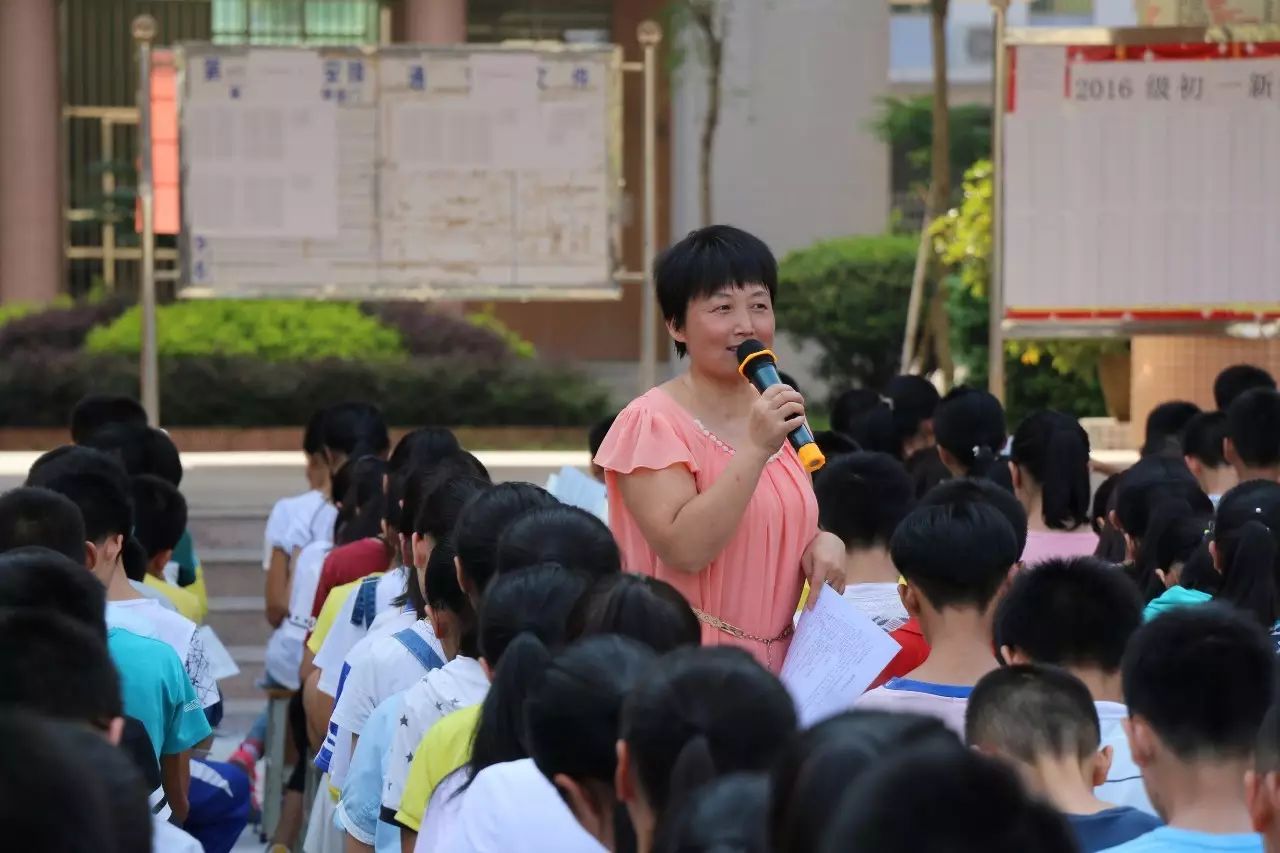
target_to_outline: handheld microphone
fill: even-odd
[[[776,366],[776,356],[757,339],[748,339],[738,346],[739,373],[745,378],[762,394],[769,386],[783,384]],[[789,442],[796,451],[805,469],[812,473],[825,466],[825,457],[817,445],[812,432],[804,421],[787,435]]]

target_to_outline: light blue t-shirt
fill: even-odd
[[[1261,836],[1256,834],[1212,834],[1165,826],[1154,830],[1129,842],[1112,848],[1104,853],[1179,853],[1183,851],[1225,851],[1229,853],[1263,853],[1263,844]]]
[[[382,791],[386,774],[384,759],[393,739],[395,728],[401,721],[404,691],[392,695],[378,705],[368,718],[353,753],[334,820],[338,829],[349,833],[361,843],[372,844],[377,853],[398,853],[402,848],[399,827],[380,818]]]
[[[125,714],[139,720],[146,730],[158,757],[179,753],[191,748],[210,735],[212,731],[203,711],[193,685],[175,651],[163,641],[140,636],[117,626],[108,630],[108,649],[118,671]]]

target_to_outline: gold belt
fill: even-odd
[[[691,608],[700,622],[737,639],[760,643],[765,646],[767,660],[772,667],[772,649],[773,645],[790,637],[794,632],[794,624],[790,621],[779,635],[772,638],[767,638],[754,635],[717,617],[696,608]]]

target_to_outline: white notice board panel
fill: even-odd
[[[376,51],[184,47],[181,115],[187,296],[329,296],[353,298],[562,298],[615,295],[620,233],[621,122],[620,53],[615,47],[569,47],[553,49],[392,47]]]
[[[1003,262],[1005,318],[1020,327],[1059,322],[1177,322],[1230,321],[1280,315],[1280,43],[1101,45],[1016,43],[1016,31],[1010,31],[1008,99],[1004,109]]]

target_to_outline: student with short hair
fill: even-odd
[[[953,389],[941,400],[934,415],[933,426],[941,460],[955,477],[971,477],[990,478],[1003,485],[1009,486],[1007,466],[1000,464],[1008,437],[1004,409],[999,400],[986,391],[962,385]]]
[[[623,704],[618,748],[617,793],[629,812],[641,853],[650,852],[665,830],[664,823],[702,786],[721,776],[741,772],[760,772],[771,766],[797,725],[793,702],[782,684],[746,652],[732,647],[683,648],[665,655],[628,696]]]
[[[685,802],[678,804],[664,825],[661,836],[656,839],[652,853],[768,853],[765,819],[770,795],[768,777],[761,773],[733,773],[713,780],[694,791]]]
[[[1182,448],[1184,460],[1204,491],[1216,505],[1221,496],[1238,482],[1237,474],[1224,455],[1224,447],[1227,434],[1227,415],[1221,411],[1199,413],[1188,423],[1184,432]]]
[[[165,569],[186,529],[188,513],[186,502],[179,490],[161,478],[149,474],[131,477],[130,486],[135,518],[133,535],[143,547],[146,558],[146,574],[143,583],[164,595],[185,618],[198,625],[201,618],[201,608],[197,595],[166,581]]]
[[[991,622],[993,603],[1019,557],[1016,535],[1007,517],[987,501],[959,493],[946,501],[918,506],[898,525],[890,544],[892,558],[907,583],[902,600],[909,613],[916,618],[931,650],[925,662],[902,678],[894,678],[858,698],[855,708],[930,713],[943,719],[957,732],[963,731],[964,706],[974,682],[998,665],[992,652]]]
[[[1117,806],[1095,797],[1094,788],[1106,780],[1112,758],[1110,746],[1100,746],[1100,721],[1088,687],[1067,671],[1049,666],[1017,665],[995,670],[980,679],[971,696],[966,713],[966,742],[981,752],[1004,761],[1016,771],[1031,794],[1045,800],[1066,817],[1084,853],[1093,853],[1127,842],[1162,825],[1157,818],[1128,806]]]
[[[1113,849],[1119,853],[1192,850],[1262,851],[1261,838],[1254,833],[1245,795],[1245,773],[1252,768],[1256,738],[1272,694],[1274,654],[1265,632],[1247,619],[1217,604],[1173,610],[1144,625],[1133,637],[1123,660],[1124,693],[1130,716],[1126,728],[1135,762],[1141,767],[1148,794],[1166,826]]]
[[[1028,542],[1021,559],[1029,566],[1049,557],[1092,555],[1097,548],[1098,540],[1088,523],[1090,491],[1089,437],[1077,420],[1060,412],[1041,410],[1026,417],[1015,431],[1011,445],[1009,466],[1015,493],[1025,509],[1029,527]]]
[[[892,405],[895,430],[901,441],[901,458],[914,487],[916,496],[922,497],[935,486],[952,476],[941,460],[935,436],[934,420],[941,398],[935,386],[924,377],[913,375],[899,375],[890,380],[883,391]]]
[[[78,563],[83,563],[85,558],[84,523],[78,508],[63,495],[44,488],[20,487],[0,495],[0,553],[36,544],[52,549]]]
[[[825,720],[792,736],[771,770],[771,795],[769,809],[769,849],[777,853],[817,850],[828,828],[837,816],[832,792],[844,791],[869,769],[904,749],[919,746],[961,749],[961,744],[955,733],[937,717],[876,711],[850,711]]]
[[[1100,799],[1154,814],[1137,767],[1133,762],[1123,724],[1129,715],[1123,701],[1120,666],[1128,640],[1141,625],[1142,601],[1130,581],[1115,567],[1093,558],[1052,559],[1016,576],[998,606],[994,623],[994,640],[1003,661],[1009,664],[1043,664],[1061,667],[1080,679],[1091,692],[1099,721],[1101,746],[1111,749],[1111,765],[1104,782],[1097,787]]]
[[[1066,821],[1049,806],[1027,794],[1012,771],[970,749],[922,747],[902,751],[868,769],[839,799],[834,822],[826,833],[821,853],[873,850],[879,853],[912,853],[942,849],[952,853],[1075,853],[1079,850]]]
[[[1280,849],[1280,706],[1273,705],[1268,711],[1260,728],[1255,753],[1254,767],[1245,774],[1245,785],[1246,801],[1254,830],[1262,835],[1265,853],[1277,853]]]
[[[73,444],[82,445],[88,437],[102,428],[111,424],[123,423],[146,426],[148,422],[147,414],[140,402],[134,398],[123,395],[90,394],[80,399],[71,410],[69,428]]]
[[[895,631],[908,621],[909,616],[902,604],[898,590],[899,573],[889,553],[889,542],[895,529],[915,504],[914,486],[900,462],[885,453],[857,452],[831,461],[816,475],[814,489],[818,499],[820,527],[837,535],[846,547],[846,587],[842,597],[851,602],[887,632]]]
[[[1227,411],[1227,437],[1224,443],[1224,454],[1236,471],[1240,482],[1259,479],[1280,482],[1280,392],[1274,389],[1256,388],[1238,396]]]
[[[1213,389],[1215,403],[1219,411],[1225,412],[1239,396],[1254,388],[1277,389],[1277,382],[1268,371],[1255,365],[1247,364],[1236,364],[1223,369],[1215,379]]]
[[[1180,456],[1185,431],[1190,421],[1202,411],[1193,403],[1185,401],[1167,401],[1156,406],[1147,416],[1144,442],[1140,456]]]

